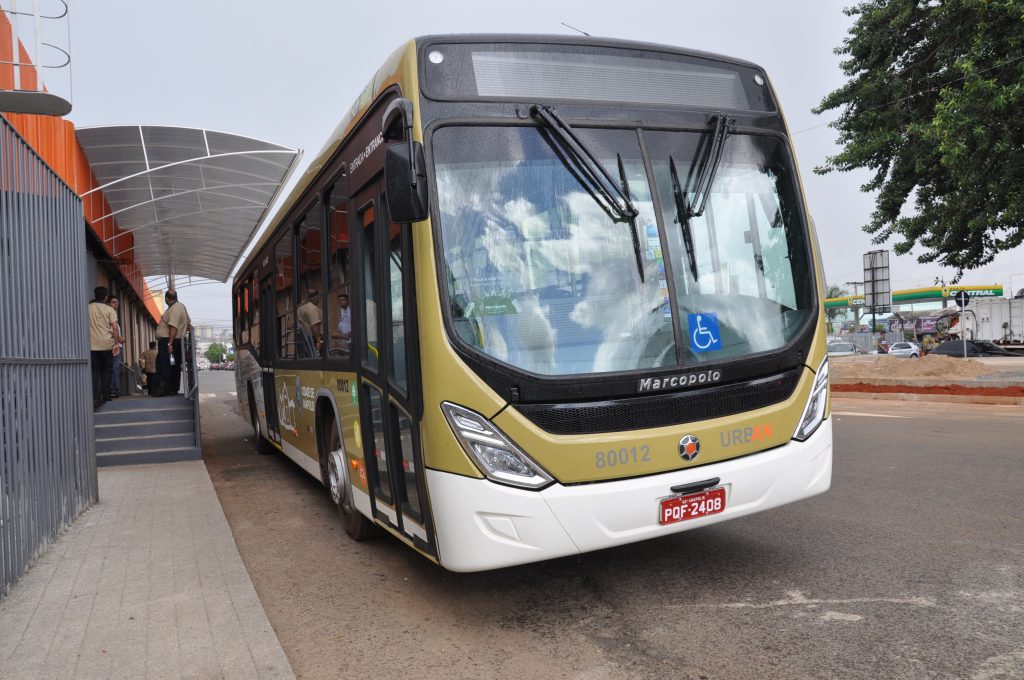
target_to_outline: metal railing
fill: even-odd
[[[115,376],[117,382],[119,394],[123,396],[143,394],[144,389],[141,383],[141,374],[139,370],[122,362],[118,366],[118,370]]]
[[[86,263],[85,226],[81,201],[40,158],[5,119],[0,116],[0,595],[4,595],[30,564],[83,510],[97,500],[98,492],[93,425],[87,318]]]
[[[194,439],[196,448],[201,451],[201,430],[198,385],[198,373],[196,357],[195,331],[191,329],[183,337],[183,346],[184,364],[182,368],[185,396],[192,401],[195,437]]]

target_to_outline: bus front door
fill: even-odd
[[[410,226],[392,224],[386,214],[386,204],[375,183],[356,197],[355,207],[360,231],[362,297],[361,304],[362,341],[360,345],[360,393],[363,447],[368,470],[374,516],[407,538],[421,551],[436,556],[436,548],[427,499],[419,436],[419,417],[417,409],[420,392],[411,265],[412,244]]]
[[[281,444],[277,414],[277,401],[274,377],[274,366],[277,349],[277,340],[274,298],[274,280],[272,276],[264,278],[260,285],[260,344],[262,352],[261,363],[261,378],[268,436],[270,440]]]

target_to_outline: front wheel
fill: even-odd
[[[911,355],[911,358],[915,359],[919,358],[919,355],[915,353]]]
[[[354,506],[352,498],[352,488],[348,475],[347,460],[341,442],[340,432],[335,418],[330,417],[325,440],[327,454],[325,483],[347,534],[356,541],[364,541],[375,536],[376,526]]]

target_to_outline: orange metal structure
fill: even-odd
[[[108,257],[119,261],[117,267],[156,322],[160,319],[161,309],[149,289],[133,257],[134,238],[131,232],[122,231],[113,217],[106,217],[111,211],[101,191],[94,191],[98,186],[87,159],[77,140],[73,123],[63,118],[39,115],[4,113],[5,117],[44,161],[80,196],[93,191],[82,199],[85,222],[99,240]],[[37,85],[36,69],[3,63],[0,67],[0,89],[13,90],[15,83],[15,69],[19,67],[20,89],[35,89]],[[13,59],[12,30],[6,14],[0,13],[0,62],[29,62],[29,56],[22,44],[18,45],[19,59]]]

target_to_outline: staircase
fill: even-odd
[[[97,466],[104,466],[170,462],[202,459],[197,433],[197,419],[193,401],[181,395],[165,397],[153,398],[145,396],[125,397],[107,402],[94,413]]]

